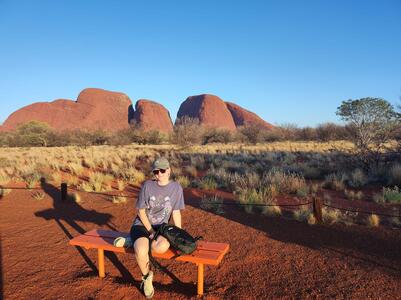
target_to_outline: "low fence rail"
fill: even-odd
[[[336,209],[342,211],[365,214],[370,215],[374,214],[380,216],[392,218],[401,218],[401,205],[398,207],[399,213],[398,215],[394,215],[376,212],[374,211],[366,211],[339,207],[328,204],[323,202],[320,197],[313,196],[311,201],[306,202],[302,203],[286,204],[271,204],[249,203],[227,202],[213,202],[214,205],[223,205],[246,206],[267,207],[271,206],[284,207],[295,207],[311,205],[312,203],[312,211],[317,223],[323,223],[323,207],[327,207],[332,209]],[[128,197],[133,196],[119,193],[113,194],[101,192],[80,190],[73,187],[68,187],[67,183],[61,183],[60,188],[60,197],[62,202],[68,201],[68,189],[78,192],[85,193],[101,195],[109,197]],[[23,187],[8,187],[0,185],[0,188],[10,190],[43,190],[43,187],[35,187],[31,188]],[[0,200],[2,196],[0,193]]]

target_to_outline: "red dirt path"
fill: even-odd
[[[187,206],[183,213],[183,225],[191,234],[204,236],[205,240],[230,243],[231,248],[219,267],[205,267],[205,299],[278,298],[352,298],[359,299],[374,298],[401,299],[401,231],[382,227],[372,228],[357,225],[348,227],[343,225],[325,226],[312,226],[283,218],[270,218],[257,214],[250,215],[233,206],[227,207],[225,214],[220,216],[203,210],[199,207],[199,197],[191,191],[186,191]],[[82,232],[97,228],[113,229],[128,231],[135,213],[133,197],[125,204],[114,204],[104,196],[83,194],[81,203],[60,203],[59,190],[46,184],[46,197],[42,200],[33,200],[30,191],[15,190],[0,200],[1,258],[0,280],[4,299],[142,299],[139,289],[140,273],[132,255],[111,254],[106,257],[106,278],[99,279],[96,272],[97,252],[93,250],[83,250],[68,245],[68,240]],[[159,272],[155,275],[155,299],[179,299],[196,298],[196,266],[189,264],[162,260],[177,280]]]

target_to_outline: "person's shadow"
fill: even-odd
[[[68,199],[65,202],[61,201],[61,190],[46,182],[44,178],[41,178],[41,188],[53,199],[53,208],[35,212],[35,216],[43,218],[47,220],[54,220],[68,238],[72,240],[73,236],[62,222],[64,222],[74,229],[78,234],[83,234],[87,231],[76,222],[89,222],[97,225],[98,226],[106,226],[112,230],[116,231],[116,229],[111,222],[112,214],[98,212],[94,210],[88,210],[84,208],[75,201]],[[122,276],[128,280],[134,280],[131,274],[118,259],[115,253],[109,251],[105,251],[105,255],[120,272]],[[79,276],[93,276],[98,274],[98,270],[96,266],[87,255],[81,247],[75,246],[76,249],[88,265],[93,271],[88,274],[82,274]]]

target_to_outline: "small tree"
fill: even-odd
[[[26,123],[22,124],[17,127],[16,135],[17,135],[22,146],[44,146],[44,147],[48,146],[49,136],[53,130],[47,123],[34,120]]]
[[[192,145],[199,144],[202,142],[204,130],[202,126],[200,126],[198,118],[192,118],[185,116],[180,118],[178,118],[174,126],[174,130],[171,137],[173,143],[183,146],[187,146]]]
[[[382,152],[385,148],[386,144],[390,139],[400,120],[400,115],[395,112],[393,106],[385,100],[380,98],[373,98],[369,97],[360,99],[343,101],[341,105],[337,109],[336,114],[340,116],[342,120],[348,122],[347,127],[351,135],[351,139],[354,143],[357,149],[359,156],[363,163],[365,168],[368,168],[372,162],[379,163],[380,157]]]

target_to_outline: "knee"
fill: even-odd
[[[157,241],[157,242],[152,244],[152,251],[156,252],[157,253],[163,253],[167,251],[169,249],[170,245],[168,241],[166,240],[160,240],[162,241]]]
[[[139,258],[146,258],[148,256],[148,252],[149,248],[148,246],[142,245],[143,246],[138,246],[134,248],[135,252],[135,255]]]

